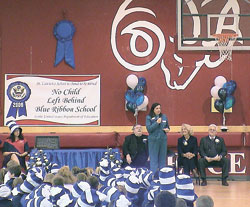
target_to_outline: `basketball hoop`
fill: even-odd
[[[236,40],[238,36],[238,34],[228,33],[224,33],[220,34],[214,34],[212,35],[215,39],[220,52],[220,60],[224,61],[225,60],[233,61],[232,60],[232,50],[234,43]]]

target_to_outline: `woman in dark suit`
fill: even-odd
[[[198,163],[197,159],[198,149],[197,138],[193,136],[193,131],[190,125],[186,124],[182,124],[181,131],[182,137],[178,138],[178,166],[183,166],[184,174],[189,175],[191,171],[197,179],[198,178],[197,167],[197,163]]]

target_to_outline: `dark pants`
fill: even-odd
[[[137,167],[135,168],[144,167],[149,168],[149,162],[146,160],[148,160],[148,156],[146,152],[140,152],[142,153],[138,153],[137,155],[133,160],[131,164],[131,167]]]
[[[131,164],[130,164],[131,167],[136,168],[145,168],[149,169],[149,162],[146,160],[148,160],[148,156],[146,152],[140,152],[142,153],[138,153],[135,158],[134,157]],[[128,162],[127,164],[125,157],[122,165],[123,169],[124,168],[127,166],[129,166]]]
[[[180,159],[178,159],[178,166],[183,166],[184,174],[189,175],[190,175],[190,171],[192,171],[198,167],[196,167],[197,165],[197,157],[191,158],[193,159],[183,158],[183,157]]]
[[[4,158],[3,162],[2,167],[7,167],[7,163],[11,160],[11,157],[13,153],[10,154],[6,156],[4,156]],[[17,155],[17,157],[19,160],[21,167],[25,169],[23,170],[26,170],[25,157],[21,157]]]
[[[209,162],[204,158],[200,158],[198,162],[199,163],[199,167],[200,173],[202,179],[206,179],[206,175],[205,168],[210,167],[221,167],[222,169],[222,179],[226,179],[228,177],[229,167],[229,159],[224,157],[219,161],[215,161]]]

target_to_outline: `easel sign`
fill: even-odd
[[[35,148],[40,149],[59,149],[60,147],[60,141],[59,136],[36,136],[35,141]]]

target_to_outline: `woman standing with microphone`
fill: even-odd
[[[146,127],[149,134],[148,139],[148,143],[150,162],[150,170],[154,172],[153,173],[157,172],[158,169],[160,169],[166,165],[167,145],[167,137],[166,133],[168,133],[170,129],[167,117],[166,115],[161,113],[161,105],[158,103],[153,103],[151,107],[149,114],[146,117]]]

